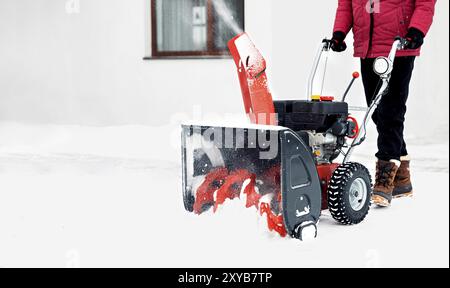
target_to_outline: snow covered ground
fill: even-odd
[[[0,126],[0,267],[34,266],[81,267],[283,267],[354,267],[449,267],[449,161],[448,132],[440,138],[426,141],[410,136],[410,152],[414,158],[412,169],[414,174],[415,198],[396,200],[390,209],[372,208],[365,222],[357,226],[346,227],[336,224],[327,213],[322,217],[319,227],[319,236],[315,241],[304,243],[289,238],[283,239],[267,231],[263,220],[252,209],[245,209],[240,201],[228,202],[217,215],[194,216],[184,211],[181,194],[178,131],[173,126],[161,127],[128,126],[116,127],[95,127],[28,125],[3,122]],[[374,139],[356,152],[355,159],[373,169]]]

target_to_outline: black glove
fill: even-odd
[[[415,28],[411,27],[408,31],[406,38],[408,42],[408,43],[406,46],[407,49],[411,49],[414,50],[420,48],[423,44],[425,35],[419,30]]]
[[[346,37],[345,33],[344,33],[340,31],[337,31],[333,33],[331,48],[333,51],[338,52],[342,52],[346,50],[347,49],[347,45],[344,40],[345,40]]]

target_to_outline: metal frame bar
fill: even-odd
[[[343,163],[347,163],[351,157],[353,153],[355,148],[364,142],[366,137],[367,127],[372,116],[382,99],[382,97],[386,95],[388,90],[390,78],[391,78],[392,69],[388,69],[391,70],[385,74],[379,76],[382,81],[382,85],[377,95],[372,103],[369,108],[364,118],[363,124],[357,136],[353,141],[344,158]],[[389,54],[388,59],[393,66],[397,51],[403,49],[407,42],[403,39],[398,38],[395,41]]]

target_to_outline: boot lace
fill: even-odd
[[[392,168],[387,165],[380,165],[376,178],[377,180],[377,186],[382,186],[388,188],[389,188],[392,176]]]

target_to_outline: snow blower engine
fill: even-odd
[[[215,211],[228,200],[245,197],[246,208],[254,207],[261,215],[266,215],[269,231],[275,231],[283,237],[287,235],[301,240],[317,237],[317,225],[322,210],[328,209],[335,220],[346,225],[359,224],[369,212],[372,186],[371,176],[367,168],[358,163],[348,162],[353,150],[365,140],[368,121],[387,90],[397,49],[403,48],[406,43],[403,39],[396,39],[389,57],[379,57],[375,62],[374,69],[382,81],[382,87],[367,110],[361,128],[355,118],[351,117],[345,98],[359,73],[355,72],[352,80],[342,98],[338,100],[330,96],[312,95],[313,85],[319,64],[329,54],[332,42],[324,39],[315,58],[308,86],[308,100],[273,100],[267,84],[266,61],[245,32],[229,41],[229,48],[237,67],[245,110],[252,123],[229,127],[213,125],[182,125],[182,170],[184,206],[187,211],[201,214],[211,209]],[[340,163],[335,163],[339,156],[343,159]],[[354,140],[348,144],[348,139]]]

